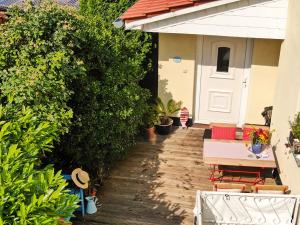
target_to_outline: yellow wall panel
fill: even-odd
[[[193,110],[194,88],[195,67],[196,49],[196,36],[192,35],[170,34],[159,34],[159,72],[158,94],[162,99],[165,102],[172,98],[177,101],[183,101],[183,106],[187,107],[191,115]],[[181,59],[181,61],[177,59],[177,63],[174,57],[177,57]]]
[[[276,156],[277,156],[281,179],[284,184],[289,186],[293,194],[300,194],[300,169],[296,164],[295,160],[290,150],[286,145],[290,130],[289,121],[293,119],[295,114],[300,111],[300,38],[300,0],[289,0],[289,15],[286,40],[283,42],[281,50],[279,65],[279,75],[274,104],[272,123],[272,127],[275,131],[272,137],[272,144],[274,145]],[[296,224],[300,224],[300,220],[299,222]]]
[[[278,74],[278,64],[281,44],[282,42],[278,40],[256,39],[254,41],[253,56],[251,70],[249,92],[247,105],[246,118],[246,123],[255,124],[264,124],[264,119],[261,115],[261,113],[266,106],[272,106],[274,103],[274,96],[277,82]]]

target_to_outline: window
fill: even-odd
[[[229,70],[230,51],[230,48],[226,47],[220,47],[218,48],[217,65],[217,72],[228,72]]]

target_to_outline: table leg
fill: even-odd
[[[257,184],[264,184],[265,180],[261,175],[261,171],[255,171],[253,172],[241,170],[229,170],[217,169],[218,165],[210,165],[211,171],[209,178],[210,182],[219,181],[237,182],[244,183],[249,183],[254,185]],[[241,176],[238,178],[230,177],[232,178],[225,178],[224,176],[224,172],[234,173],[239,174],[243,174],[247,175],[251,174],[256,176],[254,180],[248,180],[241,177]],[[219,176],[217,177],[216,178],[216,174],[217,172]],[[222,174],[222,175],[219,174],[223,173]]]
[[[219,179],[215,177],[215,174],[217,170],[216,169],[217,165],[210,165],[211,172],[210,175],[209,179],[212,183],[213,182],[217,180]]]

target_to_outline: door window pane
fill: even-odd
[[[219,47],[218,50],[217,67],[217,72],[228,72],[229,70],[230,51],[230,48],[226,47]]]

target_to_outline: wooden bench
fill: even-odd
[[[282,185],[256,185],[251,187],[252,192],[257,193],[275,194],[283,194],[287,193],[288,189],[288,186]]]

